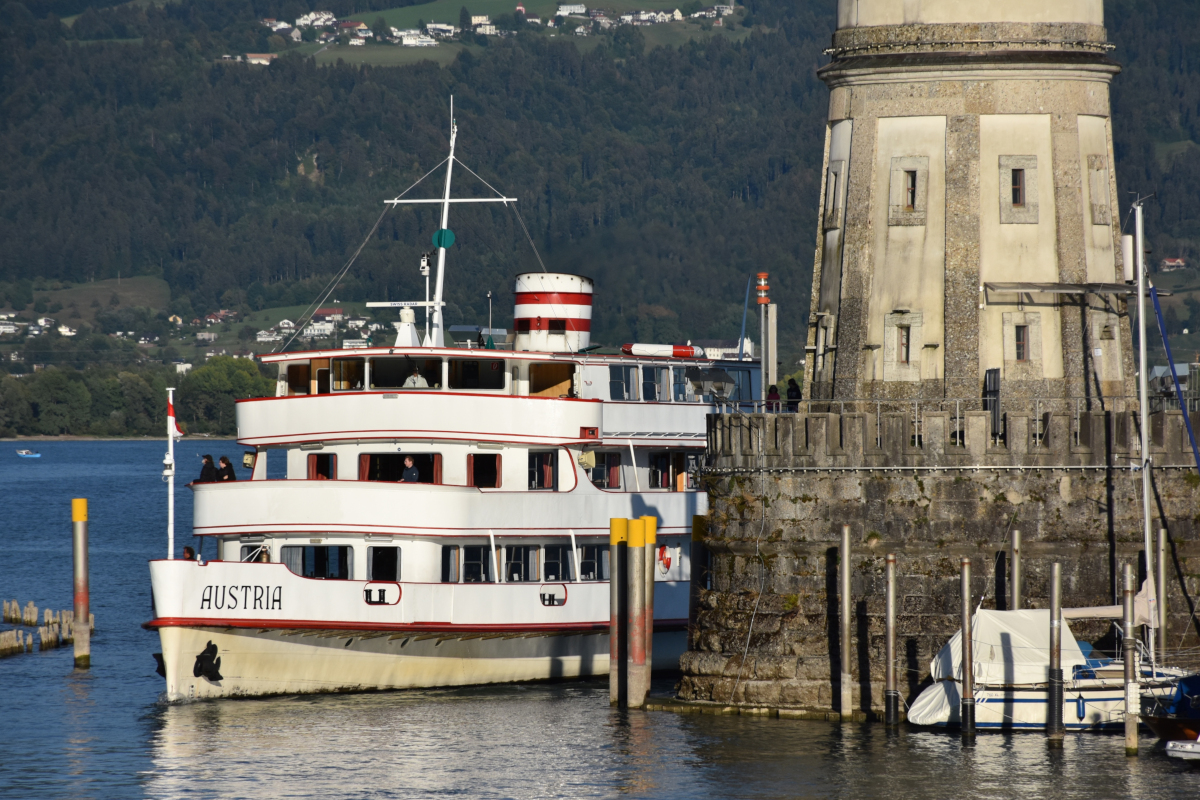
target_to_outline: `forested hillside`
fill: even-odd
[[[549,269],[586,273],[597,279],[595,337],[603,343],[737,335],[746,278],[758,269],[772,272],[773,296],[780,305],[785,373],[800,355],[807,308],[827,92],[815,76],[832,31],[835,0],[746,0],[749,38],[648,50],[638,30],[624,27],[584,53],[570,40],[531,32],[493,43],[443,69],[430,63],[400,68],[317,67],[310,58],[286,54],[268,69],[220,61],[221,54],[265,50],[273,45],[259,19],[327,7],[339,15],[403,4],[392,0],[195,0],[105,8],[106,0],[34,0],[4,5],[0,20],[0,304],[24,302],[34,277],[70,282],[134,275],[163,276],[171,287],[170,310],[186,317],[221,307],[257,308],[307,302],[364,239],[382,205],[445,158],[449,97],[453,94],[460,130],[459,157],[490,183],[520,200],[519,208]],[[1107,0],[1107,23],[1123,72],[1112,84],[1119,189],[1154,193],[1147,222],[1157,253],[1200,257],[1200,15],[1193,0]],[[512,211],[481,207],[456,209],[447,283],[450,323],[485,321],[488,289],[497,294],[497,324],[506,324],[513,273],[538,266]],[[416,265],[436,225],[432,210],[404,209],[388,213],[337,295],[347,300],[411,297],[423,291]],[[461,170],[456,185],[463,193],[486,190]],[[440,177],[415,191],[437,195]],[[55,15],[83,13],[68,27]]]

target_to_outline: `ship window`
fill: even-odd
[[[334,391],[341,391],[360,390],[364,388],[365,365],[365,358],[342,358],[332,360],[332,387]]]
[[[469,454],[467,471],[468,479],[468,485],[481,488],[501,488],[501,456],[497,454]]]
[[[452,389],[479,389],[490,390],[503,389],[505,382],[505,362],[501,360],[451,359],[449,363],[449,373],[448,386]]]
[[[584,581],[600,581],[609,579],[609,547],[599,545],[585,545],[580,548],[580,578]]]
[[[504,580],[508,582],[529,582],[538,580],[537,561],[537,546],[531,545],[520,545],[516,546],[504,546],[504,561],[505,565]]]
[[[528,464],[529,490],[556,490],[556,451],[545,451],[543,452],[529,452]]]
[[[733,385],[729,391],[728,399],[732,402],[751,402],[755,399],[752,390],[751,370],[745,369],[733,369],[725,368],[725,372],[733,379]]]
[[[672,383],[673,391],[672,395],[675,402],[691,402],[697,400],[693,392],[691,384],[686,378],[686,367],[674,367],[672,370]]]
[[[310,453],[307,458],[307,480],[333,480],[337,478],[336,464],[337,460],[336,454],[322,454]]]
[[[564,545],[549,545],[544,548],[543,570],[545,581],[567,581],[572,580],[571,547]]]
[[[403,481],[403,473],[406,467],[405,458],[412,458],[414,467],[418,470],[418,483],[427,483],[438,484],[442,483],[441,454],[433,453],[404,453],[370,454],[362,453],[359,457],[359,480],[370,481],[399,482]]]
[[[441,551],[441,581],[444,583],[457,583],[459,580],[459,547],[456,545],[443,545]]]
[[[595,452],[595,467],[590,469],[590,479],[596,487],[607,489],[621,489],[621,452]]]
[[[666,367],[642,366],[642,398],[647,401],[657,401],[661,399],[661,393],[665,385],[669,369]]]
[[[610,365],[610,400],[637,400],[637,367],[633,365]]]
[[[400,548],[392,546],[373,546],[368,548],[367,567],[367,580],[382,581],[399,581],[401,573],[400,566]]]
[[[288,395],[308,395],[310,387],[310,368],[308,363],[301,364],[289,364],[287,369]]]
[[[489,546],[463,546],[463,582],[489,582],[491,578],[490,562],[491,558],[491,550]]]
[[[572,380],[576,366],[571,363],[532,363],[529,368],[529,377],[530,383],[529,394],[533,396],[563,397],[572,395]]]
[[[567,329],[567,321],[564,319],[548,319],[548,332],[551,334],[565,334]]]
[[[350,580],[352,575],[353,549],[347,546],[283,546],[281,550],[281,561],[295,574],[308,578]]]
[[[529,333],[531,330],[531,319],[527,318],[514,319],[514,328],[516,333]]]
[[[244,545],[241,547],[240,560],[243,562],[270,562],[270,552],[269,545],[262,544],[260,545]]]
[[[382,357],[370,359],[370,385],[372,389],[425,388],[440,388],[441,380],[441,359],[414,359],[408,356],[402,357]],[[413,377],[414,368],[420,377]]]
[[[699,464],[698,455],[679,452],[656,452],[649,455],[650,470],[649,481],[650,488],[659,489],[668,489],[672,491],[683,491],[694,488],[694,473]]]

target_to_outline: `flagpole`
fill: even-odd
[[[168,499],[168,523],[167,527],[168,539],[168,560],[173,560],[175,556],[174,488],[175,476],[175,470],[174,447],[176,424],[173,411],[173,394],[174,388],[167,388],[169,412],[167,422],[168,451],[164,465],[164,473],[167,477],[169,486]]]

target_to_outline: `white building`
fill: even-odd
[[[459,29],[452,25],[448,24],[431,22],[426,24],[425,29],[430,35],[442,37],[451,37],[458,33]]]
[[[497,34],[497,30],[495,26],[491,24],[482,24],[475,28],[476,33],[483,35],[489,35],[493,36]]]
[[[174,364],[177,374],[186,375],[192,368],[192,364],[190,363],[178,362]]]
[[[9,335],[17,333],[18,328],[15,324],[8,322],[0,322],[0,335]]]
[[[407,34],[400,37],[400,42],[401,46],[412,47],[430,47],[437,46],[438,42],[430,36],[418,33],[416,34]]]
[[[305,338],[322,338],[331,337],[334,332],[334,322],[326,322],[312,321],[305,329],[302,335]]]
[[[587,7],[583,4],[559,4],[556,16],[566,17],[572,15],[578,15],[582,16],[587,14]]]
[[[278,330],[283,331],[289,331],[294,330],[295,324],[291,321],[287,319],[283,319],[275,326]]]
[[[491,22],[489,16],[485,15],[481,16],[471,16],[471,26],[474,28],[483,25],[489,25]]]
[[[257,341],[261,343],[281,341],[282,336],[274,330],[268,329],[258,331],[257,336]]]
[[[75,336],[77,332],[76,330],[64,324],[58,326],[57,331],[61,336],[68,337]]]
[[[348,338],[343,340],[342,345],[342,349],[364,349],[369,347],[369,340],[358,338],[352,339]]]
[[[200,342],[214,342],[217,338],[217,334],[209,331],[203,331],[196,334],[196,340]]]

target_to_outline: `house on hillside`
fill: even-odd
[[[330,308],[320,308],[313,314],[313,319],[317,321],[321,321],[338,322],[343,320],[345,316],[343,309],[339,307],[332,307]]]
[[[176,315],[172,315],[168,317],[168,321],[175,325],[177,328],[182,326],[184,321],[180,316]]]
[[[560,4],[557,9],[556,16],[564,17],[573,15],[582,16],[587,15],[587,7],[583,4]]]
[[[1187,264],[1184,258],[1165,258],[1160,262],[1159,271],[1162,272],[1168,272],[1187,268]]]
[[[202,331],[195,334],[197,342],[206,342],[210,343],[215,341],[217,338],[217,334],[207,331]]]
[[[432,22],[426,24],[425,28],[427,33],[433,36],[442,37],[451,37],[459,33],[459,29],[452,25],[443,23],[436,23]]]
[[[259,343],[276,342],[282,340],[282,336],[274,330],[267,329],[258,331],[256,338]]]
[[[333,322],[325,321],[318,321],[314,320],[306,327],[301,335],[305,338],[325,338],[333,336],[335,327]]]
[[[57,330],[60,335],[66,337],[71,337],[76,335],[77,331],[64,324],[57,326]]]
[[[247,53],[245,57],[247,63],[258,65],[269,65],[279,56],[273,53],[257,54]]]

